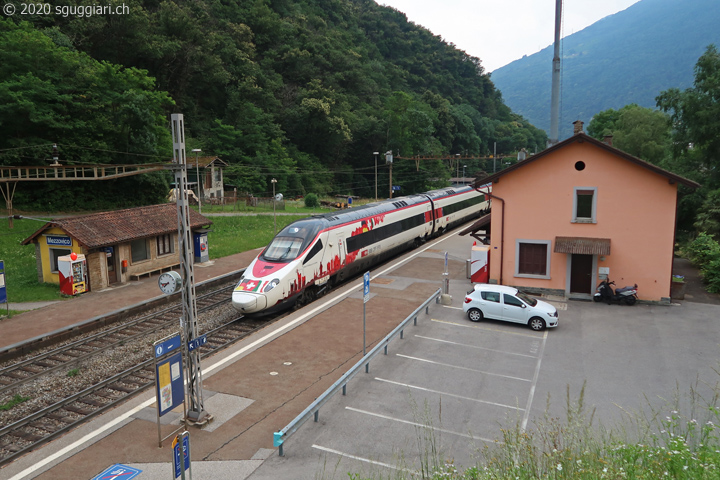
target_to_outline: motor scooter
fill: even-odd
[[[598,286],[593,298],[595,302],[605,301],[608,305],[614,302],[623,303],[627,305],[634,305],[637,300],[637,293],[638,287],[636,283],[634,286],[627,286],[622,288],[618,288],[613,291],[612,286],[616,283],[613,281],[603,280]]]

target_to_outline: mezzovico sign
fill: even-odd
[[[72,242],[71,238],[67,236],[51,235],[45,235],[47,245],[52,246],[72,246]]]

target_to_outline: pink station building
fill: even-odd
[[[490,222],[490,282],[575,298],[590,298],[600,281],[606,277],[616,282],[616,287],[638,284],[638,297],[642,300],[666,303],[670,300],[679,183],[697,189],[698,184],[614,148],[610,137],[601,142],[583,133],[581,121],[577,133],[567,139],[480,181],[476,185],[492,183],[492,214]]]

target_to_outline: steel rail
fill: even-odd
[[[0,376],[13,378],[12,373],[34,366],[43,370],[21,378],[17,378],[11,383],[0,386],[0,395],[19,386],[61,369],[66,368],[103,353],[108,349],[155,332],[177,322],[176,318],[164,320],[160,318],[164,315],[170,315],[181,310],[181,306],[176,305],[136,319],[90,336],[65,345],[9,366],[0,370]],[[149,323],[157,319],[161,321],[137,333],[112,341],[108,342],[106,337],[127,331]],[[72,359],[53,366],[47,366],[37,363],[49,359],[55,356],[68,356]],[[206,300],[212,297],[224,294],[234,286],[227,286],[203,295],[199,300]],[[199,312],[206,311],[227,302],[227,298],[223,297],[221,299],[199,309]],[[70,355],[66,352],[81,350],[88,347],[94,350],[78,355]],[[95,342],[97,345],[88,345]]]

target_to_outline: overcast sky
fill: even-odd
[[[480,58],[486,71],[490,72],[525,55],[530,55],[552,44],[554,35],[555,0],[376,0],[379,4],[393,7],[405,13],[410,21],[425,27],[448,42],[452,42],[460,49],[473,56]],[[607,16],[627,8],[639,0],[564,0],[563,15],[564,19],[563,36],[572,34]]]

